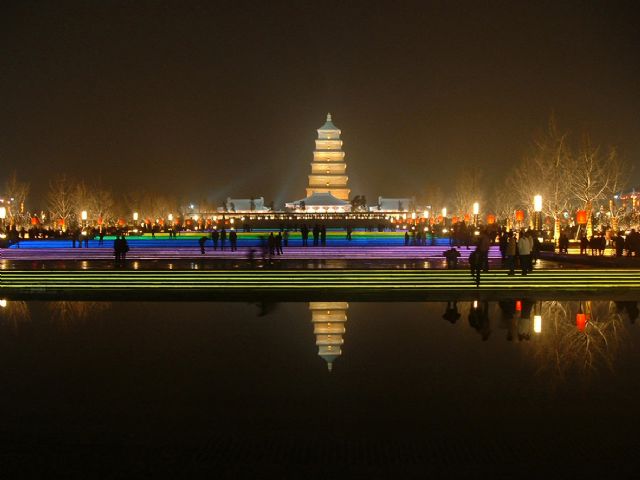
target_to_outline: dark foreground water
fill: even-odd
[[[290,304],[29,302],[8,302],[0,311],[0,466],[3,478],[66,476],[70,478],[190,477],[231,478],[301,478],[397,478],[453,475],[511,477],[547,474],[554,476],[633,477],[638,466],[640,389],[640,337],[636,303],[592,302],[507,302],[443,304],[439,303],[295,303]]]

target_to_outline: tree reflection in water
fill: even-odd
[[[531,343],[532,351],[536,362],[538,374],[552,374],[552,377],[560,381],[575,373],[581,376],[588,376],[605,367],[613,371],[615,359],[624,343],[626,327],[623,316],[613,301],[564,302],[556,301],[544,301],[538,307],[542,320],[541,331]],[[586,325],[580,325],[580,316],[583,312],[586,317]]]
[[[21,322],[29,321],[31,317],[27,302],[23,301],[3,300],[0,310],[0,322],[4,323],[10,326],[12,329],[17,330]]]
[[[62,326],[66,326],[72,323],[86,320],[92,315],[103,311],[110,307],[111,302],[74,301],[57,301],[55,302],[48,302],[47,307],[50,312],[50,318],[53,322]]]

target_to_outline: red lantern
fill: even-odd
[[[490,214],[488,215],[487,216],[487,224],[494,224],[496,221],[496,216],[494,214]]]
[[[457,216],[453,216],[452,219],[452,224],[454,224],[458,223],[458,219],[459,220]]]
[[[525,213],[524,210],[516,210],[515,213],[515,218],[517,222],[523,222],[525,217]]]
[[[38,218],[36,217],[32,217],[31,220],[31,225],[35,225],[34,226],[38,224],[39,222]]]
[[[586,314],[580,312],[576,314],[576,326],[578,330],[578,331],[582,332],[584,331],[586,326],[587,320]]]
[[[97,221],[98,225],[103,225],[103,218],[100,216],[99,216]]]
[[[442,215],[438,215],[437,218],[438,223],[442,223],[443,219],[443,216]]]
[[[465,223],[469,223],[470,221],[470,215],[465,213],[464,218]]]
[[[587,212],[584,210],[578,210],[576,213],[576,223],[581,224],[586,224],[587,222]]]
[[[119,218],[118,221],[118,225],[120,226],[124,226],[126,223],[124,219],[123,218]]]
[[[515,309],[517,312],[521,312],[522,310],[522,302],[519,300],[517,300],[515,305]]]

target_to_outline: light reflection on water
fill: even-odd
[[[525,299],[516,301],[432,302],[425,304],[426,320],[437,321],[439,316],[448,323],[475,331],[477,339],[483,342],[504,338],[507,342],[522,344],[523,355],[533,362],[536,374],[555,382],[564,381],[570,373],[586,377],[597,371],[614,371],[617,356],[628,340],[628,329],[638,318],[638,302],[590,301],[533,301]],[[36,317],[44,317],[55,325],[64,328],[79,322],[91,322],[104,316],[109,319],[110,311],[117,302],[62,301],[46,302],[27,302],[2,299],[0,306],[0,330],[4,326],[19,334],[21,325],[32,320],[32,306],[39,304],[45,306],[46,314],[38,313]],[[308,309],[318,354],[325,362],[329,372],[339,365],[345,343],[349,341],[346,329],[350,304],[346,302],[308,302]],[[377,304],[376,311],[390,323],[403,316],[403,309],[407,303]],[[272,316],[280,304],[262,302],[256,304],[258,317]],[[186,304],[184,312],[187,316],[191,304]],[[217,303],[211,303],[211,310],[215,311]],[[356,317],[355,321],[366,321],[369,319]]]

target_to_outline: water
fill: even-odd
[[[640,335],[631,318],[637,315],[637,303],[618,304],[606,301],[544,302],[457,302],[457,314],[444,303],[274,303],[8,302],[0,310],[0,432],[3,470],[24,478],[27,474],[67,474],[90,478],[136,474],[252,476],[274,473],[282,477],[338,478],[342,476],[381,477],[408,475],[491,472],[505,476],[529,472],[591,475],[607,471],[627,475],[637,467]]]

